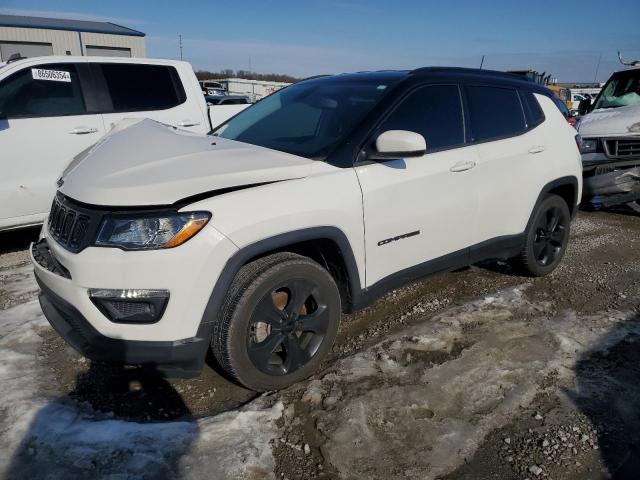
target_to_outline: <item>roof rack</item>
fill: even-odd
[[[522,80],[522,77],[508,72],[462,67],[450,67],[434,66],[432,67],[421,67],[410,71],[409,74],[416,74],[440,72],[445,72],[449,71],[454,72],[462,72],[472,74],[484,75],[514,79],[518,79]]]

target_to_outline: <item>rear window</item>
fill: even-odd
[[[544,113],[533,93],[529,91],[520,91],[520,95],[524,109],[527,125],[530,129],[544,121]],[[554,101],[558,107],[562,110],[560,105],[564,105],[560,98],[554,97]],[[568,116],[568,109],[565,115]],[[566,106],[564,106],[565,110]]]
[[[185,102],[186,96],[177,72],[174,67],[158,65],[143,65],[110,63],[100,65],[112,103],[113,112],[123,112],[161,110],[172,108]]]
[[[466,90],[467,100],[472,132],[472,140],[478,142],[503,138],[520,134],[526,129],[524,113],[516,90],[511,88],[487,86],[467,86]]]

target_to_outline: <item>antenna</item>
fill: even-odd
[[[595,84],[597,81],[597,77],[601,61],[602,55],[603,54],[600,54],[598,60],[595,71],[593,83]]]
[[[484,58],[485,60],[485,55],[482,55],[482,57],[479,69],[481,70],[483,68]]]
[[[182,36],[180,33],[179,37],[179,41],[180,55],[180,59],[182,62],[183,58],[183,47],[182,40]]]

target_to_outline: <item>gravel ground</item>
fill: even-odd
[[[140,368],[121,368],[88,362],[63,343],[48,326],[37,331],[41,339],[33,363],[47,380],[42,393],[127,422],[162,423],[198,421],[260,402],[283,407],[270,440],[273,462],[271,478],[447,478],[451,479],[528,478],[640,478],[640,255],[640,217],[623,210],[606,212],[581,212],[572,225],[572,240],[563,264],[550,276],[540,279],[521,277],[504,262],[490,262],[452,273],[436,276],[391,292],[367,309],[342,318],[341,333],[331,355],[317,376],[281,392],[257,397],[217,373],[213,360],[198,379],[169,381]],[[0,313],[33,299],[37,291],[30,272],[26,247],[37,231],[0,235]],[[199,478],[174,465],[183,477]]]

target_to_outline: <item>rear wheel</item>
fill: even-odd
[[[289,253],[278,253],[258,260],[243,267],[234,279],[218,318],[212,340],[212,350],[217,360],[226,372],[248,388],[258,391],[277,390],[304,379],[313,373],[330,350],[337,333],[341,311],[340,299],[338,289],[331,275],[317,263],[306,257]]]
[[[549,194],[541,203],[534,214],[532,223],[527,233],[524,245],[520,253],[519,262],[525,271],[534,276],[544,276],[554,270],[559,264],[565,253],[569,238],[570,230],[570,213],[566,203],[560,196]]]

